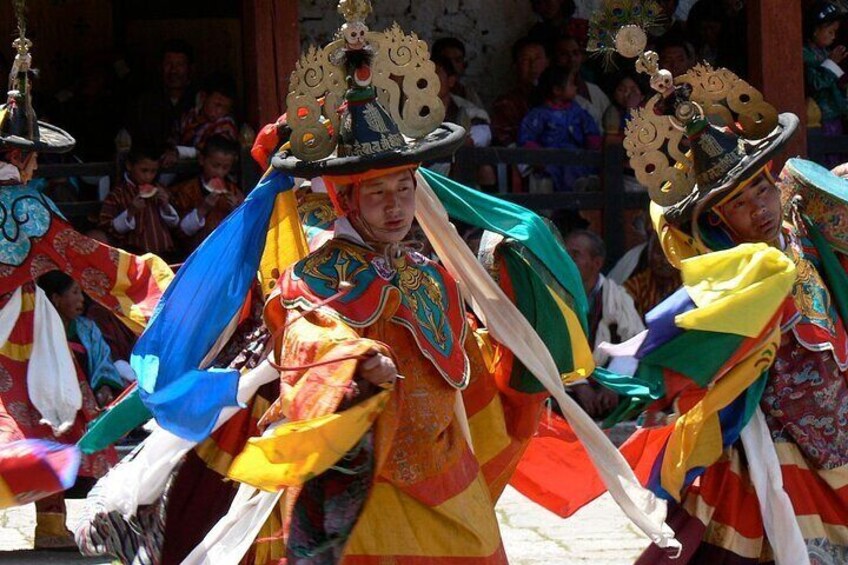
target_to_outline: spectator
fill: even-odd
[[[672,30],[662,37],[658,49],[660,67],[671,72],[672,76],[677,77],[681,77],[693,67],[696,63],[694,48],[679,32]]]
[[[162,153],[150,148],[134,146],[127,155],[123,180],[115,185],[104,201],[100,215],[99,226],[109,234],[119,246],[135,253],[153,253],[169,261],[174,259],[175,245],[171,232],[179,223],[179,216],[171,204],[167,189],[154,184],[159,168],[158,156]]]
[[[596,233],[586,230],[575,230],[567,235],[565,239],[566,249],[578,268],[589,303],[588,324],[589,328],[589,342],[596,348],[601,342],[618,343],[631,339],[645,329],[631,297],[621,286],[602,275],[601,271],[606,259],[606,250],[602,239]],[[595,349],[594,356],[597,366],[604,366],[608,359],[605,354]]]
[[[848,103],[844,90],[846,82],[845,74],[840,65],[846,57],[846,46],[838,45],[832,48],[843,14],[838,8],[829,2],[819,1],[807,12],[804,24],[805,42],[803,53],[806,92],[819,108],[821,115],[821,132],[825,135],[835,136],[844,134],[843,119],[848,113]],[[841,155],[831,154],[825,156],[826,164],[832,168],[842,161]]]
[[[209,138],[213,136],[221,136],[236,141],[238,137],[238,129],[232,111],[236,87],[231,77],[223,74],[214,74],[207,78],[198,97],[198,105],[191,109],[182,116],[175,136],[178,146],[200,150]],[[197,154],[189,150],[185,155],[191,159]]]
[[[146,90],[136,97],[130,97],[126,126],[135,144],[158,146],[165,147],[178,124],[180,117],[195,105],[195,91],[192,84],[193,49],[186,43],[179,40],[173,40],[166,43],[162,51],[161,66],[161,83],[146,86]],[[173,162],[163,162],[166,167]]]
[[[700,61],[708,63],[715,67],[719,64],[719,54],[723,32],[724,12],[722,6],[716,2],[702,2],[695,3],[689,13],[687,27],[691,34],[696,52],[696,58]]]
[[[636,77],[629,73],[621,73],[610,83],[614,85],[612,93],[612,102],[603,115],[603,130],[606,135],[623,136],[627,121],[633,111],[642,105],[645,95]]]
[[[65,327],[69,345],[77,367],[86,376],[85,380],[93,391],[98,404],[103,407],[110,403],[123,388],[124,384],[112,361],[110,349],[100,330],[93,321],[82,315],[84,310],[84,295],[78,283],[68,275],[60,271],[50,271],[37,279],[37,284],[44,292],[57,311]]]
[[[574,100],[591,115],[600,130],[602,126],[602,118],[605,112],[610,105],[610,100],[599,86],[584,79],[584,62],[586,58],[585,50],[574,37],[564,36],[556,41],[554,53],[554,64],[576,73],[577,96]]]
[[[633,299],[636,309],[643,318],[651,310],[663,300],[675,292],[682,284],[679,271],[670,264],[666,258],[656,234],[652,232],[646,246],[647,266],[627,279],[623,286]]]
[[[522,121],[519,136],[519,144],[524,147],[568,149],[600,149],[601,143],[600,131],[589,113],[575,102],[577,91],[575,71],[569,71],[560,67],[551,67],[543,73],[539,87],[545,101],[542,105],[532,109]],[[582,166],[549,165],[544,168],[544,173],[553,181],[553,189],[559,192],[575,190],[578,179],[594,174],[594,169]]]
[[[527,35],[540,42],[548,52],[552,53],[558,38],[565,35],[572,35],[571,31],[578,31],[570,29],[571,18],[576,8],[574,0],[531,0],[533,12],[539,17],[539,21],[531,28]]]
[[[445,121],[460,125],[468,132],[467,145],[475,147],[486,147],[491,144],[492,134],[489,117],[485,110],[475,105],[470,101],[452,93],[452,87],[459,78],[451,61],[445,57],[434,56],[433,60],[440,80],[440,88],[439,95],[446,110]],[[477,182],[484,190],[492,191],[496,181],[494,170],[491,166],[483,166],[477,172]],[[442,162],[429,165],[433,170],[446,175],[450,174],[451,162]]]
[[[601,368],[607,361],[607,355],[598,350],[597,346],[603,342],[617,343],[628,340],[644,330],[642,322],[633,305],[632,299],[619,285],[601,275],[601,269],[605,262],[606,252],[603,240],[593,232],[585,230],[575,230],[565,237],[565,247],[577,266],[589,301],[589,342],[593,347],[593,354],[596,364]],[[588,414],[594,418],[602,418],[618,405],[618,395],[591,380],[570,385],[569,390]]]
[[[521,122],[531,107],[532,98],[540,76],[548,66],[548,58],[543,44],[534,38],[526,37],[517,41],[512,47],[512,58],[516,79],[516,83],[512,91],[496,100],[492,109],[492,128],[495,145],[508,146],[516,143]]]
[[[79,285],[68,275],[59,271],[51,271],[38,278],[36,283],[42,290],[55,309],[63,323],[82,399],[81,406],[75,418],[73,427],[60,435],[44,435],[45,423],[36,417],[27,418],[28,424],[22,429],[30,438],[40,431],[43,438],[72,444],[81,438],[87,424],[96,419],[100,411],[97,406],[104,407],[122,386],[121,380],[109,359],[108,347],[94,324],[80,316],[83,305],[83,295]],[[66,493],[62,492],[36,501],[36,523],[34,543],[36,549],[55,550],[77,550],[73,535],[66,527]],[[95,479],[103,476],[119,461],[114,446],[93,454],[84,456],[74,489],[84,489]],[[13,415],[21,412],[12,410],[17,404],[23,406],[27,414],[35,410],[31,403],[32,393],[24,384],[25,396],[4,396],[8,413]]]
[[[487,112],[469,100],[453,93],[453,87],[460,78],[451,61],[445,57],[434,56],[433,59],[440,82],[439,96],[446,110],[445,121],[459,125],[465,128],[469,136],[469,144],[478,147],[485,147],[490,145],[492,140],[492,133],[489,116]]]
[[[439,58],[444,58],[450,61],[457,76],[455,83],[451,89],[451,93],[468,101],[480,108],[484,107],[482,100],[476,91],[468,85],[463,84],[462,79],[465,75],[467,69],[466,50],[465,44],[459,39],[452,37],[446,37],[438,40],[434,43],[431,52],[434,59]]]
[[[190,253],[220,224],[229,213],[243,201],[244,195],[236,184],[227,179],[237,161],[239,154],[239,147],[237,143],[222,136],[214,136],[209,138],[198,156],[198,161],[201,168],[200,175],[175,186],[171,187],[173,204],[182,219],[180,223],[180,232],[185,242],[185,252]]]

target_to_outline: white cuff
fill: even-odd
[[[134,230],[136,227],[136,222],[134,217],[130,218],[126,210],[113,219],[112,224],[114,229],[120,234],[124,234]]]
[[[189,146],[177,146],[176,148],[178,155],[178,159],[195,159],[197,156],[197,151],[195,147]]]
[[[197,209],[194,209],[184,217],[180,223],[180,227],[183,233],[188,236],[192,236],[205,226],[205,218],[201,217]]]
[[[845,74],[841,67],[831,59],[825,59],[821,64],[821,66],[833,73],[836,77],[838,79],[842,77]]]
[[[177,212],[172,205],[168,204],[166,208],[160,208],[160,216],[167,226],[172,228],[177,226],[180,222],[179,217]]]
[[[475,147],[487,147],[491,144],[492,136],[491,127],[487,124],[479,124],[477,125],[471,125],[469,134]]]

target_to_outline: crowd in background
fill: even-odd
[[[121,175],[113,179],[70,178],[43,180],[45,190],[59,202],[102,200],[99,212],[78,220],[78,227],[96,239],[139,253],[152,252],[177,265],[242,201],[249,188],[237,184],[240,151],[235,79],[219,72],[198,80],[193,73],[195,55],[190,45],[174,39],[161,47],[160,75],[130,86],[115,79],[113,69],[94,66],[82,75],[72,93],[62,92],[39,104],[53,121],[74,134],[78,141],[75,157],[83,161],[114,161],[117,132],[126,131],[132,147],[120,160]],[[616,57],[612,68],[586,50],[588,23],[577,15],[579,4],[569,0],[531,0],[538,20],[511,48],[512,85],[508,92],[490,92],[466,79],[468,45],[456,37],[437,37],[431,44],[431,57],[440,81],[439,95],[446,106],[446,120],[465,126],[468,146],[600,150],[605,142],[620,142],[629,115],[652,95],[646,76],[636,73],[632,61]],[[574,212],[552,211],[552,223],[563,233],[566,247],[580,270],[589,304],[589,336],[592,343],[624,341],[643,330],[643,316],[681,284],[677,271],[667,263],[644,212],[628,214],[625,229],[638,235],[629,242],[636,244],[605,277],[609,264],[597,219]],[[668,15],[649,46],[659,54],[660,66],[680,77],[700,61],[729,68],[742,78],[747,78],[746,15],[743,2],[733,0],[661,1]],[[848,62],[839,29],[842,13],[828,2],[805,2],[804,45],[805,76],[811,127],[819,126],[824,134],[841,134],[848,107],[842,65]],[[598,170],[586,166],[553,164],[544,166],[479,167],[475,178],[479,190],[543,193],[603,190]],[[98,321],[116,359],[127,359],[132,339],[105,315],[95,311],[90,316]],[[614,399],[589,384],[574,391],[590,414],[600,416],[614,405]],[[623,191],[644,191],[625,162]],[[191,174],[180,176],[170,172],[180,160],[196,164]],[[430,167],[451,176],[453,163],[431,163]],[[481,234],[469,234],[469,243]]]

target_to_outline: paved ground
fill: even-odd
[[[569,564],[618,565],[630,564],[647,544],[647,539],[631,525],[607,494],[569,519],[564,520],[529,501],[510,487],[500,501],[497,510],[505,546],[511,563],[515,565]],[[108,559],[87,559],[71,554],[36,552],[31,549],[34,524],[34,508],[30,506],[0,511],[0,564],[108,564]],[[80,501],[69,502],[69,524],[73,525],[80,507]]]

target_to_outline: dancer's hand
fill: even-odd
[[[370,356],[360,362],[357,369],[357,377],[367,381],[378,386],[386,384],[393,384],[398,375],[396,366],[393,360],[389,357],[379,352],[374,348],[365,354]]]

